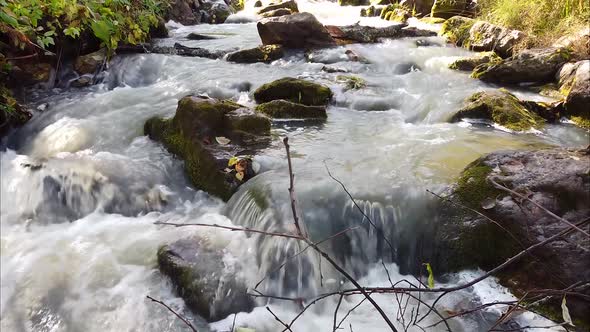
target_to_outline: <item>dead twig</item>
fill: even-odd
[[[194,332],[198,332],[198,330],[189,322],[186,318],[179,314],[163,302],[152,297],[148,295],[146,297],[152,301],[159,304],[163,306],[169,311],[172,313]]]

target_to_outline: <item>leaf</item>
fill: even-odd
[[[91,27],[95,36],[105,43],[109,43],[112,29],[110,24],[104,21],[96,21],[92,22]]]
[[[231,141],[231,140],[225,137],[219,136],[220,137],[215,137],[215,140],[221,145],[226,145],[230,143]]]
[[[235,177],[240,181],[242,181],[244,177],[244,172],[239,172],[237,173],[236,173]]]
[[[53,30],[48,30],[50,31],[46,31],[44,34],[45,37],[49,37],[54,35],[55,33],[55,31]]]
[[[13,17],[9,15],[3,11],[0,11],[0,20],[10,25],[15,28],[18,27],[18,21]]]
[[[233,158],[230,158],[228,162],[228,166],[231,167],[235,165],[239,160],[239,158],[235,157],[231,157]]]
[[[433,271],[430,264],[428,263],[423,263],[424,266],[425,264],[428,274],[428,286],[430,289],[434,288],[434,278]]]
[[[562,314],[562,315],[564,322],[572,326],[575,326],[570,315],[569,310],[566,303],[566,297],[564,296],[561,304]]]

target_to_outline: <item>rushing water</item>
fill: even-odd
[[[387,286],[389,281],[378,258],[385,256],[387,262],[413,259],[416,254],[398,244],[410,241],[419,228],[428,226],[432,199],[425,189],[440,190],[451,184],[464,166],[484,153],[502,149],[520,149],[553,146],[579,147],[588,144],[588,133],[566,124],[548,126],[544,131],[517,134],[489,126],[445,123],[465,98],[476,91],[496,88],[445,68],[452,59],[470,52],[446,45],[441,38],[432,37],[428,47],[416,47],[416,39],[388,40],[379,44],[346,46],[369,60],[369,64],[345,62],[343,47],[320,51],[314,57],[366,79],[368,87],[358,91],[344,91],[333,75],[320,70],[325,64],[306,62],[303,54],[295,52],[271,64],[232,64],[225,61],[160,55],[124,55],[113,60],[104,83],[89,88],[32,92],[33,106],[48,105],[23,128],[9,137],[1,154],[1,330],[8,331],[180,331],[186,328],[163,308],[144,299],[147,294],[159,298],[195,320],[200,330],[228,331],[234,316],[210,325],[187,310],[155,265],[158,246],[188,236],[206,238],[213,248],[225,250],[224,264],[252,286],[275,266],[276,261],[297,249],[291,242],[257,237],[214,229],[168,228],[152,224],[157,221],[195,222],[245,226],[288,231],[290,222],[285,155],[280,138],[290,136],[300,209],[307,228],[317,237],[326,236],[351,225],[366,225],[338,184],[328,176],[326,166],[339,178],[396,247],[395,252],[385,252],[378,233],[368,228],[348,237],[347,243],[329,248],[366,286]],[[325,123],[275,122],[272,132],[273,143],[255,158],[266,172],[241,189],[227,204],[189,187],[180,162],[141,133],[145,120],[153,116],[173,116],[178,99],[190,93],[205,93],[216,98],[232,98],[247,105],[254,105],[250,95],[239,88],[247,82],[254,88],[285,75],[306,78],[331,86],[336,96]],[[172,38],[159,41],[224,50],[257,46],[259,40],[254,23],[184,27],[170,22]],[[317,258],[309,253],[270,278],[262,289],[273,294],[308,295],[338,287],[339,277],[325,266],[321,284]],[[512,299],[511,293],[491,279],[446,298],[439,307],[453,312],[488,301]],[[300,1],[300,9],[312,12],[326,24],[383,24],[387,22],[358,17],[358,8],[340,7],[333,3]],[[292,328],[297,331],[331,330],[335,298],[316,305]],[[363,304],[351,314],[344,326],[352,325],[355,331],[381,331],[387,328],[370,305]],[[282,328],[261,304],[251,313],[238,314],[235,324],[271,332]],[[498,318],[499,308],[491,308],[473,317],[453,321],[458,331],[477,331],[490,326]],[[288,303],[271,302],[272,312],[289,321],[299,310]],[[220,38],[210,41],[189,41],[182,38],[190,32],[210,33]],[[450,286],[482,272],[464,271],[445,280]],[[393,318],[396,306],[390,297],[374,297]],[[516,319],[526,325],[547,324],[531,314],[523,314]],[[395,263],[386,263],[392,280],[405,278]],[[271,208],[263,211],[256,202],[255,192],[264,196]],[[353,298],[342,303],[340,317],[361,299]],[[239,21],[252,16],[251,2],[247,10],[230,19]],[[538,98],[524,91],[514,91],[523,98]],[[410,63],[421,70],[404,72]]]

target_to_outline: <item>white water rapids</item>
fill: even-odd
[[[588,133],[567,124],[551,125],[539,132],[517,134],[491,127],[445,122],[461,106],[462,100],[477,91],[497,88],[446,68],[453,59],[471,52],[445,44],[441,38],[431,36],[429,47],[418,47],[415,39],[387,40],[379,44],[346,46],[369,60],[369,64],[345,61],[344,46],[322,51],[316,57],[366,79],[368,88],[356,91],[344,91],[333,75],[320,71],[324,64],[307,62],[302,53],[293,53],[271,64],[234,64],[221,60],[146,54],[115,57],[104,83],[89,88],[31,92],[34,106],[47,103],[47,108],[5,141],[6,150],[1,153],[1,277],[0,330],[5,331],[89,332],[94,331],[187,331],[184,325],[162,307],[145,299],[146,294],[162,300],[194,320],[200,331],[229,331],[234,317],[210,324],[190,313],[157,268],[156,253],[159,246],[189,236],[204,238],[215,248],[223,250],[225,265],[236,268],[251,288],[266,272],[255,256],[271,257],[266,244],[240,233],[206,228],[172,228],[153,225],[155,221],[194,222],[228,225],[244,225],[257,220],[249,213],[240,193],[228,204],[190,187],[184,175],[181,163],[158,144],[143,136],[143,123],[152,116],[173,116],[178,100],[189,93],[204,93],[217,98],[232,98],[247,105],[254,105],[249,94],[237,88],[247,81],[254,89],[264,83],[287,76],[307,78],[330,86],[336,94],[325,123],[305,126],[289,122],[274,122],[271,145],[255,158],[267,171],[254,182],[274,194],[273,208],[288,217],[286,162],[281,138],[288,134],[292,146],[297,189],[304,219],[308,227],[331,232],[348,214],[351,208],[338,185],[328,177],[324,163],[383,225],[384,231],[394,239],[429,217],[424,210],[433,199],[425,189],[439,190],[451,184],[466,165],[483,154],[500,149],[521,149],[554,146],[581,147],[588,144]],[[211,25],[184,27],[171,22],[171,38],[159,41],[221,50],[256,47],[260,42],[254,23]],[[492,278],[449,296],[439,304],[442,311],[454,312],[486,302],[515,298]],[[375,238],[356,238],[347,261],[361,276],[360,283],[367,286],[388,286],[387,275],[369,245]],[[300,9],[314,13],[323,23],[340,25],[356,23],[377,25],[388,23],[374,18],[359,18],[360,7],[339,7],[336,3],[299,1]],[[336,297],[316,305],[294,324],[293,331],[331,331]],[[387,331],[385,324],[371,305],[364,303],[352,312],[342,327],[359,331]],[[239,313],[235,324],[262,332],[283,329],[262,305],[250,313]],[[502,307],[493,307],[473,316],[451,321],[455,331],[485,331],[499,317]],[[295,306],[274,301],[269,307],[287,322],[299,312]],[[551,323],[526,312],[515,319],[523,325],[547,325]],[[466,271],[448,277],[447,286],[471,279],[482,271]],[[377,301],[392,318],[397,307],[393,298],[375,295]],[[214,40],[190,41],[183,38],[191,31],[220,37]],[[339,317],[343,317],[361,298],[355,296],[342,303]],[[394,282],[405,277],[395,263],[386,264]],[[230,21],[253,15],[253,1]],[[317,290],[317,264],[312,265],[312,286],[305,291]],[[528,92],[514,91],[522,98],[538,98]],[[404,72],[408,64],[420,67],[420,71]],[[282,284],[272,282],[266,292]],[[435,315],[422,326],[436,322]],[[443,324],[429,330],[444,330]]]

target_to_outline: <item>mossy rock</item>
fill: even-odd
[[[569,84],[567,96],[564,103],[565,111],[565,115],[571,120],[579,126],[586,129],[590,129],[590,60],[586,60],[578,63],[576,70],[571,83]]]
[[[261,104],[275,100],[281,99],[310,106],[319,106],[326,105],[332,98],[332,91],[327,87],[323,85],[304,80],[287,77],[263,85],[254,92],[254,97],[257,103]]]
[[[250,63],[263,62],[268,63],[279,59],[283,57],[284,53],[283,47],[280,45],[263,45],[255,48],[237,51],[238,52],[230,53],[227,57],[227,61],[239,63]]]
[[[228,176],[222,171],[224,162],[215,158],[212,152],[215,148],[215,137],[222,136],[242,141],[244,135],[257,136],[267,136],[270,132],[270,120],[256,115],[251,111],[232,101],[221,101],[209,98],[189,96],[183,98],[179,101],[176,113],[172,119],[152,118],[145,123],[144,132],[152,139],[160,142],[172,153],[184,160],[187,176],[196,188],[200,189],[227,201],[241,183],[237,180]]]
[[[489,92],[477,92],[466,100],[466,106],[461,109],[451,118],[451,122],[457,122],[465,118],[472,119],[482,119],[491,121],[512,130],[519,131],[525,131],[533,128],[538,129],[542,128],[545,123],[544,119],[532,111],[526,108],[524,103],[520,101],[517,97],[503,90]]]
[[[325,106],[309,106],[284,100],[275,100],[257,106],[256,111],[264,114],[272,118],[283,119],[323,119],[327,118],[327,115]]]
[[[470,36],[470,30],[476,21],[472,19],[466,17],[460,16],[453,16],[444,22],[439,33],[442,36],[446,37],[447,41],[454,44],[458,46],[469,46],[464,44],[468,43]]]
[[[431,17],[437,17],[447,19],[457,15],[460,15],[465,12],[469,1],[465,0],[436,0],[432,8],[431,13]]]
[[[272,4],[265,7],[256,12],[260,15],[281,9],[287,9],[291,11],[291,13],[297,13],[299,12],[297,3],[293,0],[289,0],[289,1],[282,2],[277,4]]]
[[[365,80],[357,76],[349,75],[337,75],[336,80],[340,83],[344,84],[346,90],[356,90],[364,88],[368,85],[367,84]]]
[[[358,6],[369,5],[369,1],[367,0],[338,0],[338,4],[341,6]]]
[[[472,71],[478,66],[482,64],[496,63],[502,60],[496,53],[492,51],[493,52],[484,52],[480,53],[475,56],[471,57],[467,57],[461,58],[455,61],[449,65],[450,69],[462,71]]]
[[[12,129],[24,125],[32,116],[32,114],[19,104],[13,96],[10,90],[1,85],[0,86],[0,139]]]
[[[428,16],[426,17],[420,18],[420,21],[424,23],[431,24],[442,24],[447,21],[446,20],[446,19],[438,17],[432,17]]]

